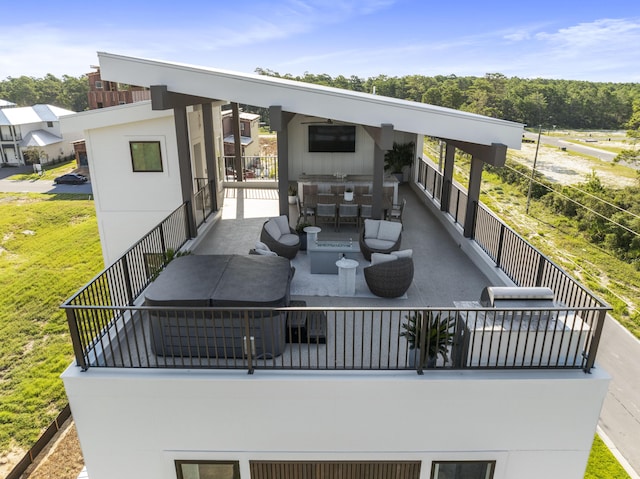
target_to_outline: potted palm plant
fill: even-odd
[[[288,189],[288,203],[290,204],[294,204],[296,203],[297,191],[296,187],[292,185],[290,185]]]
[[[397,177],[398,182],[403,182],[404,170],[408,167],[410,167],[413,161],[414,151],[414,142],[402,143],[394,142],[392,149],[387,151],[384,158],[385,162],[384,169]]]
[[[410,349],[415,355],[414,365],[418,364],[421,357],[423,367],[431,368],[435,367],[438,356],[442,357],[445,364],[449,361],[449,347],[453,344],[455,329],[455,317],[445,316],[440,312],[436,312],[429,310],[424,311],[415,311],[411,314],[404,316],[407,320],[402,326],[403,331],[399,335],[406,338]],[[424,345],[425,349],[421,355],[421,346]]]

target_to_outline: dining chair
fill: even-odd
[[[318,202],[316,209],[315,222],[317,226],[318,221],[325,222],[329,222],[333,223],[334,231],[336,228],[336,222],[337,218],[336,213],[337,212],[335,203],[324,203]]]
[[[358,215],[358,203],[340,203],[338,210],[337,221],[337,228],[339,231],[341,222],[347,223],[350,222],[357,226],[359,222]]]

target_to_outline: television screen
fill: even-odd
[[[355,152],[355,139],[356,133],[354,125],[309,125],[308,130],[309,152]]]

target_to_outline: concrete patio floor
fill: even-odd
[[[406,185],[400,185],[399,198],[406,198],[407,204],[403,214],[403,228],[401,249],[412,249],[415,269],[413,282],[407,293],[407,299],[364,298],[316,296],[295,296],[291,299],[305,300],[308,306],[359,307],[397,307],[432,306],[453,307],[453,302],[478,300],[482,289],[490,283],[489,279],[481,272],[446,231],[438,220],[420,201],[412,190]],[[225,192],[225,198],[222,211],[218,213],[207,231],[191,250],[195,254],[247,254],[259,238],[262,225],[269,217],[278,216],[278,193],[276,189],[228,188]],[[323,225],[323,230],[320,234],[320,239],[352,238],[357,241],[358,228],[352,225],[341,227],[338,233],[329,226]],[[293,204],[290,208],[290,223],[294,227],[298,217],[298,207]],[[297,255],[306,255],[305,251]]]

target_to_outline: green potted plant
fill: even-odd
[[[397,177],[399,182],[403,182],[404,171],[406,167],[410,167],[412,165],[414,153],[414,142],[402,143],[394,142],[392,149],[387,151],[384,158],[385,162],[385,170]]]
[[[297,191],[296,187],[292,185],[290,185],[288,189],[288,203],[290,204],[294,204],[296,203]]]
[[[296,231],[298,234],[300,238],[300,250],[305,251],[307,248],[307,233],[303,229],[309,226],[312,226],[312,224],[307,222],[300,222],[296,227]]]
[[[422,357],[423,367],[431,368],[435,367],[438,356],[442,356],[445,364],[449,361],[449,347],[453,344],[455,329],[455,317],[445,316],[439,312],[434,312],[430,310],[424,311],[415,311],[411,314],[404,317],[408,320],[402,326],[403,331],[399,335],[406,338],[410,349],[415,355],[414,366]],[[422,355],[420,349],[423,343],[426,349]]]

